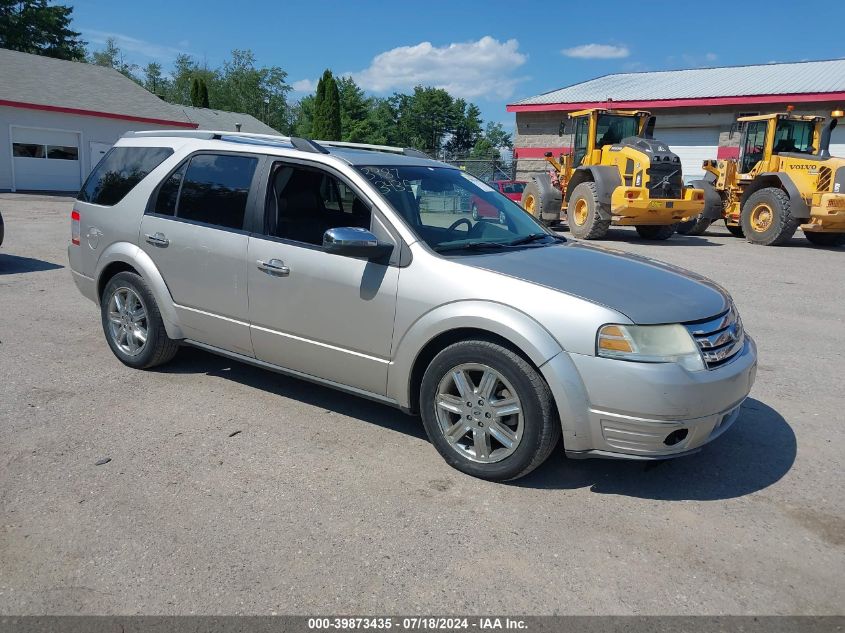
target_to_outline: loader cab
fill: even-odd
[[[768,163],[773,155],[813,155],[819,146],[820,138],[820,128],[825,118],[784,114],[765,115],[739,118],[737,121],[744,124],[739,165],[739,173],[746,174],[750,172],[762,161]]]
[[[572,167],[576,168],[582,165],[589,165],[594,164],[592,155],[595,150],[601,150],[604,146],[619,144],[623,139],[636,136],[642,133],[649,117],[648,112],[632,111],[624,111],[596,109],[573,112],[569,117],[572,135]]]

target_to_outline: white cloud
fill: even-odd
[[[120,49],[125,53],[132,53],[155,59],[170,59],[181,53],[186,53],[187,41],[180,41],[178,47],[158,44],[136,38],[119,33],[88,29],[81,29],[83,38],[90,43],[104,45],[109,38],[113,38]]]
[[[523,79],[514,77],[510,74],[527,61],[527,55],[518,51],[518,40],[512,39],[502,42],[490,36],[485,36],[476,41],[453,43],[440,47],[428,42],[394,48],[375,56],[367,69],[357,72],[347,73],[363,88],[377,93],[395,90],[406,90],[418,85],[432,86],[445,89],[453,95],[470,99],[481,97],[504,98],[511,96],[517,83]]]
[[[309,93],[315,91],[316,87],[316,83],[312,80],[308,79],[303,79],[301,80],[295,81],[290,84],[294,92],[301,93]]]
[[[562,50],[561,52],[564,56],[583,59],[612,59],[625,58],[630,55],[630,50],[625,46],[619,46],[604,44],[590,43]]]
[[[709,62],[713,62],[717,60],[718,59],[718,55],[714,53],[710,52],[709,52],[705,54],[705,60]]]

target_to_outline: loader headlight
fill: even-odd
[[[705,370],[705,366],[697,345],[686,328],[679,324],[646,326],[611,324],[601,327],[598,332],[596,348],[598,356],[639,362],[656,363],[676,362],[691,371]]]

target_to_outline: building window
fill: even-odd
[[[25,143],[13,143],[13,156],[16,157],[39,158],[45,158],[46,153],[44,145]]]
[[[74,146],[56,146],[48,145],[46,148],[46,155],[48,159],[71,160],[78,160],[78,148]]]

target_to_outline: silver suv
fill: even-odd
[[[695,451],[733,424],[756,376],[756,351],[727,292],[709,280],[658,262],[563,239],[543,227],[517,205],[471,175],[411,150],[219,132],[132,132],[120,140],[89,176],[73,208],[69,259],[75,282],[83,294],[99,305],[106,341],[120,361],[139,370],[168,362],[183,344],[331,386],[420,414],[430,440],[449,464],[466,473],[492,480],[516,479],[542,464],[561,439],[570,457],[668,458]],[[471,208],[480,199],[493,211],[473,218]]]

